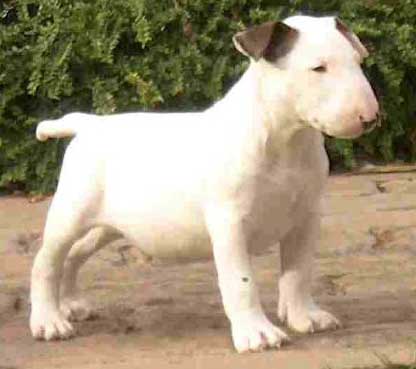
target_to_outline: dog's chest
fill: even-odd
[[[308,211],[315,199],[319,195],[313,187],[312,180],[308,172],[294,170],[284,169],[276,167],[264,172],[260,173],[253,181],[250,198],[250,204],[245,219],[249,235],[251,252],[261,252],[263,249],[276,243],[296,224],[304,213]]]

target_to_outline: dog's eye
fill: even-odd
[[[327,67],[325,65],[322,65],[312,68],[312,71],[319,73],[323,73],[327,71]]]

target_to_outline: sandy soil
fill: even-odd
[[[80,276],[84,292],[96,306],[97,313],[94,319],[76,325],[78,337],[64,342],[37,342],[31,338],[28,326],[29,305],[28,294],[30,268],[38,243],[32,239],[28,242],[29,233],[41,231],[50,199],[32,204],[23,196],[0,197],[0,368],[109,368],[113,369],[136,368],[298,368],[343,368],[371,366],[380,363],[378,355],[385,355],[395,361],[410,362],[416,350],[416,173],[387,173],[355,176],[331,177],[323,217],[321,248],[317,253],[314,289],[318,302],[337,315],[345,326],[337,331],[304,336],[289,332],[293,342],[279,350],[253,354],[238,355],[233,351],[227,321],[222,310],[212,262],[167,267],[145,262],[134,248],[112,245],[90,260]],[[277,251],[253,259],[267,314],[276,322],[276,280],[278,276]]]

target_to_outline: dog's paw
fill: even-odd
[[[287,314],[281,314],[279,311],[279,319],[282,321],[286,321],[288,326],[292,329],[298,332],[303,333],[311,333],[329,330],[334,330],[338,328],[342,327],[340,321],[330,313],[326,311],[322,310],[317,307],[312,308],[296,309],[288,309]]]
[[[93,310],[87,300],[81,298],[71,297],[65,297],[61,298],[60,305],[60,310],[64,317],[70,321],[82,321],[90,319],[94,315]]]
[[[288,342],[289,340],[288,336],[281,330],[272,324],[262,312],[254,312],[250,311],[248,312],[240,313],[232,319],[232,336],[235,349],[240,353],[249,352],[258,352],[268,348],[279,348],[284,342]]]
[[[32,310],[30,321],[30,326],[33,337],[37,339],[42,340],[43,339],[47,341],[51,340],[64,339],[68,339],[74,335],[74,330],[72,326],[60,311],[53,311],[34,313]]]

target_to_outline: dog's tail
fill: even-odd
[[[87,119],[82,119],[85,114],[77,113],[73,113],[65,116],[59,119],[55,120],[46,120],[39,123],[36,130],[36,138],[40,141],[45,141],[50,138],[59,138],[70,137],[74,136],[80,132],[82,128],[89,124],[85,120]]]

